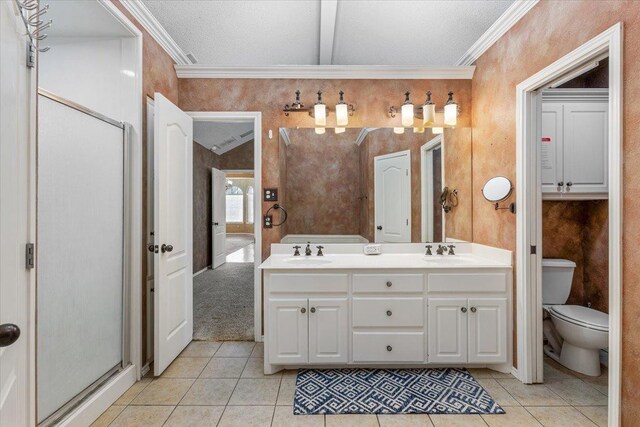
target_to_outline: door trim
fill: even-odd
[[[192,117],[194,121],[253,123],[254,129],[254,233],[255,244],[254,259],[254,338],[256,342],[262,342],[262,318],[263,314],[262,309],[262,275],[258,267],[262,262],[262,202],[261,198],[262,188],[262,112],[256,112],[241,111],[235,112],[192,112],[185,112]]]
[[[420,150],[421,174],[421,242],[433,242],[433,225],[432,220],[434,211],[436,207],[426,202],[433,199],[435,190],[433,186],[433,181],[429,179],[432,169],[429,162],[433,156],[433,150],[440,148],[442,160],[444,160],[445,147],[443,134],[439,134],[422,146]],[[441,161],[441,184],[444,185],[445,173],[445,162]],[[445,215],[442,215],[442,233],[443,241],[446,241],[445,230]]]
[[[517,308],[517,328],[518,378],[525,383],[541,382],[543,378],[541,269],[541,251],[536,255],[530,255],[530,246],[540,243],[541,200],[540,175],[537,171],[539,161],[535,144],[531,144],[537,133],[535,93],[541,88],[584,63],[605,53],[609,54],[609,99],[608,158],[609,198],[608,208],[609,232],[609,350],[608,422],[611,427],[620,426],[621,379],[622,301],[622,232],[623,210],[622,187],[622,159],[623,129],[622,125],[623,65],[623,23],[618,23],[519,84],[516,89],[516,175],[517,217],[516,272]]]

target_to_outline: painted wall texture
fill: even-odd
[[[403,101],[403,93],[408,90],[414,94],[414,103],[423,102],[425,92],[430,89],[434,94],[434,100],[440,108],[445,104],[448,90],[454,91],[456,100],[462,108],[455,133],[462,137],[453,140],[467,141],[467,145],[459,144],[466,150],[470,150],[471,98],[471,82],[467,80],[304,80],[288,79],[180,79],[178,83],[180,92],[179,107],[185,111],[262,111],[262,151],[262,183],[264,187],[281,187],[280,148],[277,132],[280,127],[313,127],[313,119],[305,114],[292,115],[287,118],[282,111],[283,105],[293,102],[296,88],[301,90],[303,102],[308,105],[313,104],[316,92],[322,89],[324,102],[331,106],[335,105],[339,97],[338,92],[344,89],[347,102],[355,104],[357,110],[350,120],[349,127],[391,127],[400,125],[400,117],[389,118],[387,112],[390,105],[400,105]],[[286,229],[276,227],[263,230],[263,257],[267,257],[271,243],[279,242]],[[466,229],[471,237],[471,223],[467,220],[465,225],[460,221],[459,227]],[[327,125],[333,126],[335,116],[330,114]],[[267,133],[271,129],[276,136],[270,140]],[[263,202],[262,211],[266,212],[270,204]],[[471,204],[470,194],[464,200]],[[469,152],[461,157],[468,158]]]
[[[637,362],[640,357],[640,330],[637,326],[640,315],[640,265],[637,261],[637,243],[640,239],[640,219],[638,215],[640,186],[640,105],[637,101],[640,85],[640,9],[637,1],[541,1],[478,59],[473,83],[473,192],[477,195],[487,179],[496,175],[505,175],[515,183],[515,142],[516,138],[515,95],[516,85],[618,22],[624,25],[624,56],[623,157],[624,211],[622,309],[622,413],[623,425],[636,425],[640,415],[640,370]],[[473,242],[515,250],[516,242],[516,217],[507,211],[494,211],[492,206],[480,197],[475,197],[473,211]]]
[[[254,166],[254,141],[251,140],[219,156],[218,168],[225,170],[253,170]]]
[[[576,263],[571,291],[567,304],[585,305],[591,304],[592,308],[608,313],[608,204],[606,200],[595,200],[593,201],[544,201],[542,206],[543,224],[542,236],[543,240],[543,257],[568,259]]]

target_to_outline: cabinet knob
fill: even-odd
[[[306,308],[302,307],[304,308],[301,308],[301,313],[304,313],[302,314],[306,313]]]
[[[562,181],[561,181],[557,183],[557,186],[561,187],[564,186],[564,182]]]
[[[462,313],[466,313],[467,312],[467,308],[465,307],[461,307],[461,311]]]
[[[569,182],[567,182],[566,186],[569,187],[571,187],[573,184],[571,181]]]
[[[391,281],[387,281],[386,284],[387,287],[391,287],[392,286],[392,282]]]
[[[386,314],[387,316],[391,316],[392,315],[392,311],[388,310],[387,309]]]
[[[310,310],[311,313],[315,313],[316,312],[316,308],[314,307],[313,306]]]
[[[392,350],[392,346],[389,345],[386,347],[387,351],[391,352]]]
[[[470,309],[472,313],[476,313],[477,310],[476,307],[471,307],[471,309]]]

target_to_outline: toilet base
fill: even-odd
[[[594,376],[596,377],[601,375],[599,349],[584,349],[570,344],[565,340],[563,343],[561,353],[558,361],[564,366],[574,371],[590,376]]]

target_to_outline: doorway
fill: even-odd
[[[411,243],[411,154],[409,150],[374,157],[374,196],[375,242]]]
[[[517,249],[517,292],[519,309],[517,314],[518,336],[518,378],[525,383],[544,382],[543,374],[545,361],[543,349],[543,306],[545,273],[543,259],[542,213],[543,183],[553,151],[544,146],[550,136],[541,134],[545,119],[542,108],[544,89],[582,74],[594,63],[608,56],[608,89],[606,117],[606,141],[604,178],[608,186],[606,214],[606,224],[608,228],[607,251],[609,264],[606,275],[608,279],[608,384],[606,388],[608,396],[609,425],[616,426],[620,423],[621,313],[621,245],[622,187],[621,183],[622,119],[622,27],[617,24],[517,86]],[[578,183],[563,179],[550,184],[561,196],[578,193]],[[590,183],[582,187],[589,190],[598,189]],[[572,126],[576,126],[577,120],[572,119]],[[575,108],[569,108],[569,112],[575,112]],[[563,131],[564,137],[572,137]],[[570,151],[562,152],[574,156]],[[572,171],[570,163],[567,170]]]
[[[444,166],[444,150],[443,135],[439,135],[434,138],[422,146],[420,151],[421,171],[421,183],[422,241],[425,242],[443,242],[445,233],[444,216],[440,201],[439,201],[445,175]]]

